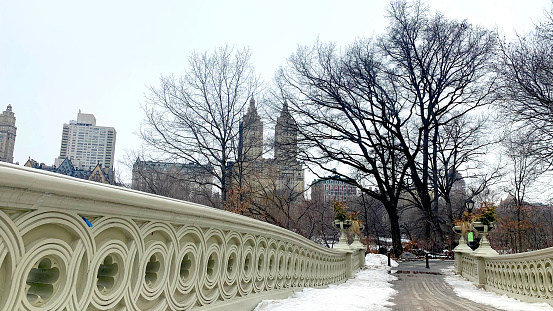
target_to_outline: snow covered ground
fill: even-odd
[[[388,301],[398,292],[392,288],[391,281],[398,279],[394,275],[388,273],[387,257],[383,255],[370,254],[366,255],[366,268],[357,273],[355,278],[338,285],[331,285],[327,288],[319,289],[307,288],[287,299],[277,300],[264,300],[253,311],[339,311],[346,310],[350,311],[365,310],[390,310],[393,303]],[[553,311],[553,307],[545,303],[527,303],[511,298],[476,288],[472,283],[453,273],[453,268],[441,270],[445,275],[445,281],[452,287],[458,296],[475,302],[492,306],[498,309],[510,311]],[[399,266],[396,262],[392,261],[393,268]]]
[[[468,299],[478,303],[489,305],[501,310],[514,311],[518,311],[522,310],[529,311],[553,311],[553,307],[552,307],[546,303],[530,303],[522,302],[516,299],[507,297],[506,295],[501,295],[481,289],[479,289],[471,282],[453,273],[453,269],[445,269],[441,271],[446,275],[445,280],[453,289],[456,294],[460,297]]]
[[[346,310],[350,311],[363,310],[389,310],[393,304],[387,301],[397,292],[392,288],[391,281],[398,278],[388,273],[387,259],[386,255],[369,254],[365,257],[366,267],[355,275],[357,276],[342,284],[336,285],[331,285],[327,288],[319,289],[307,288],[300,292],[296,293],[291,298],[280,300],[266,300],[260,303],[253,311],[338,311]],[[396,262],[392,260],[392,266],[399,266]]]

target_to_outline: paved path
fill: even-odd
[[[392,269],[397,271],[395,275],[399,278],[393,282],[393,287],[399,292],[391,299],[395,305],[392,310],[402,311],[409,310],[468,310],[472,311],[476,310],[491,311],[499,310],[486,305],[479,304],[467,299],[461,298],[456,295],[449,284],[445,282],[444,277],[441,273],[441,269],[447,268],[453,265],[453,261],[449,261],[431,260],[429,264],[430,268],[425,268],[425,261],[420,261],[400,262],[399,267]]]

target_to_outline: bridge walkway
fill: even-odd
[[[413,261],[399,262],[399,266],[391,270],[396,271],[397,280],[393,282],[393,288],[399,292],[390,300],[396,305],[391,309],[395,311],[420,310],[428,311],[449,310],[464,310],[471,311],[475,310],[490,311],[501,310],[485,305],[479,304],[467,299],[462,298],[456,295],[450,285],[445,282],[443,274],[441,270],[449,267],[453,265],[453,261],[437,261],[431,260],[429,266],[431,268],[425,268],[425,261]]]

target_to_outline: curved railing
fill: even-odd
[[[463,276],[466,278],[471,281],[476,282],[478,279],[478,275],[476,258],[473,256],[465,256],[462,258]]]
[[[474,282],[477,286],[524,301],[533,302],[546,302],[553,306],[553,247],[541,250],[516,254],[502,255],[489,255],[479,256],[476,252],[464,251],[454,253],[462,259],[456,262],[456,271],[469,280]]]
[[[363,264],[364,250],[341,251],[324,248],[294,233],[275,226],[238,215],[194,204],[128,190],[6,164],[0,164],[0,310],[185,310],[197,308],[203,310],[250,310],[263,299],[287,296],[295,289],[308,286],[315,287],[344,281]]]

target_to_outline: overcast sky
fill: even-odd
[[[258,73],[267,81],[273,77],[275,71],[299,45],[310,45],[319,37],[321,41],[334,41],[343,46],[360,37],[368,37],[381,33],[386,24],[384,14],[388,1],[297,1],[53,1],[18,1],[0,0],[0,112],[10,103],[16,116],[17,134],[14,159],[22,164],[30,157],[50,165],[59,154],[63,124],[76,119],[78,111],[95,114],[97,125],[115,127],[117,132],[116,161],[122,160],[126,150],[139,148],[141,140],[135,135],[144,116],[140,106],[148,85],[157,85],[160,75],[179,74],[186,68],[187,57],[192,50],[203,51],[225,44],[250,47],[253,55],[253,63]],[[507,37],[512,37],[515,29],[519,32],[528,32],[550,4],[549,0],[508,1],[504,0],[436,0],[425,2],[450,17],[489,27],[497,27],[505,32]]]

